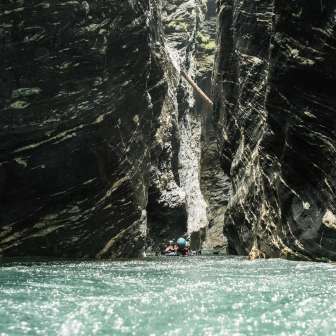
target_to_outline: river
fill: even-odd
[[[131,261],[31,261],[1,262],[0,267],[0,335],[178,335],[323,335],[336,335],[336,266],[329,264],[287,261],[278,259],[250,261],[237,257],[169,257]]]

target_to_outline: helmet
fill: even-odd
[[[177,243],[178,247],[180,248],[184,248],[186,247],[186,243],[187,243],[185,239],[181,237],[182,238],[178,238]]]

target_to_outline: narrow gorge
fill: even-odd
[[[136,258],[149,251],[156,251],[163,242],[184,235],[191,235],[194,249],[212,249],[228,247],[229,253],[248,256],[252,259],[263,257],[280,257],[310,260],[336,260],[336,124],[335,113],[336,5],[333,1],[275,0],[169,0],[13,1],[5,0],[0,6],[0,257],[35,256],[77,258]],[[213,109],[204,103],[182,76],[184,70],[214,102]]]

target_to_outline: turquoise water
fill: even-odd
[[[207,257],[193,257],[187,258],[173,257],[140,261],[112,262],[21,262],[0,264],[0,335],[203,335],[336,335],[336,267],[329,264],[294,262],[282,260],[263,260],[250,262],[241,258]]]

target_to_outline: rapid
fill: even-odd
[[[20,260],[0,263],[0,335],[197,335],[336,335],[336,266],[331,264],[288,261],[277,259],[250,261],[237,257],[204,257],[165,257],[140,260],[114,261],[42,261]]]

